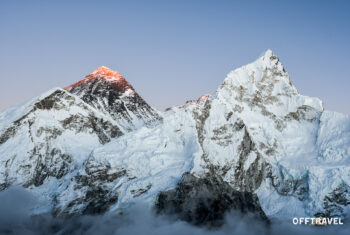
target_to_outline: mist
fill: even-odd
[[[345,220],[343,225],[317,226],[319,227],[311,226],[293,225],[292,220],[288,221],[278,221],[272,220],[269,225],[261,221],[256,220],[253,214],[243,214],[233,211],[226,214],[224,226],[217,228],[196,227],[182,221],[177,220],[171,217],[156,215],[153,210],[146,205],[141,203],[133,205],[126,209],[122,213],[114,215],[100,215],[90,216],[88,215],[76,216],[72,218],[56,218],[49,214],[33,215],[32,211],[36,206],[38,201],[30,192],[23,188],[17,187],[13,187],[1,192],[0,193],[0,234],[97,234],[116,234],[120,235],[149,234],[160,235],[167,234],[172,235],[178,234],[185,235],[189,234],[194,235],[200,234],[209,235],[240,234],[264,234],[268,235],[281,234],[335,234],[340,235],[349,233],[349,221]]]

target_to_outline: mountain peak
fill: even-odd
[[[112,70],[105,66],[100,66],[83,79],[65,88],[65,90],[79,97],[84,101],[95,108],[116,121],[122,129],[126,132],[137,129],[143,125],[149,126],[153,126],[159,123],[163,119],[160,115],[140,97],[130,83],[118,72]]]
[[[289,76],[280,60],[270,49],[269,49],[264,52],[262,56],[261,56],[252,63],[246,65],[234,70],[229,73],[226,79],[226,83],[229,79],[233,83],[239,86],[241,85],[245,87],[255,84],[256,85],[262,82],[276,82],[277,80],[285,82],[288,86],[292,86],[290,81]]]
[[[110,83],[114,85],[112,86],[121,90],[125,90],[128,88],[132,88],[131,86],[119,72],[111,70],[111,69],[105,66],[100,66],[82,80],[79,81],[71,85],[64,88],[65,90],[69,91],[75,87],[79,86],[80,85],[88,83],[97,79],[101,79],[101,78]]]
[[[270,56],[275,56],[275,55],[271,49],[267,49],[264,53],[263,57],[268,58],[272,57]]]
[[[322,111],[323,109],[322,102],[316,98],[306,98],[299,93],[292,83],[289,76],[280,60],[271,50],[267,50],[265,53],[252,63],[246,65],[234,70],[229,73],[222,84],[217,91],[217,95],[219,98],[229,102],[242,108],[245,106],[249,109],[256,107],[257,109],[261,109],[263,113],[272,113],[276,116],[281,116],[286,115],[291,112],[295,112],[298,108],[304,105],[311,107],[318,111]],[[241,110],[239,107],[237,110]]]
[[[111,69],[105,66],[101,66],[96,69],[90,74],[87,76],[100,77],[104,77],[108,79],[114,78],[115,79],[122,79],[123,77],[119,72],[111,70]]]
[[[270,64],[270,66],[277,65],[280,61],[278,57],[272,52],[273,51],[269,49],[265,51],[265,52],[258,60],[266,62],[265,63],[265,65]]]

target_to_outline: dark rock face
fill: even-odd
[[[111,124],[111,123],[100,118],[94,117],[93,115],[89,115],[88,117],[81,115],[73,115],[68,118],[62,121],[62,124],[63,128],[68,129],[75,130],[77,134],[81,131],[89,131],[96,134],[98,137],[101,144],[104,144],[108,142],[113,138],[123,135],[119,128]]]
[[[257,189],[265,178],[268,170],[268,165],[261,157],[259,152],[257,151],[255,143],[252,140],[244,124],[242,123],[244,127],[244,133],[242,141],[238,148],[239,152],[239,158],[238,163],[235,169],[235,175],[234,173],[235,179],[233,183],[236,187],[243,191],[252,192]],[[248,169],[244,169],[244,165],[247,160],[249,153],[250,155],[253,151],[257,156],[255,160],[250,164]]]
[[[69,155],[62,152],[61,150],[53,148],[52,150],[43,154],[38,153],[40,152],[34,152],[38,150],[34,147],[33,157],[35,160],[35,164],[32,178],[23,187],[27,187],[31,185],[38,186],[42,185],[45,179],[51,176],[59,179],[68,173],[72,169],[71,165],[72,161],[72,157]]]
[[[342,183],[332,192],[326,196],[325,197],[323,203],[324,211],[316,213],[315,216],[330,217],[344,217],[345,213],[344,208],[349,205],[350,205],[350,188],[347,184],[343,183]]]
[[[310,122],[316,120],[316,118],[320,115],[317,115],[317,113],[314,108],[311,107],[306,105],[303,105],[299,107],[298,108],[295,112],[291,112],[283,118],[288,121],[292,120],[301,121],[303,120],[310,121]],[[310,115],[311,114],[313,115]]]
[[[269,221],[261,208],[257,197],[255,194],[247,192],[240,192],[233,189],[228,183],[223,181],[220,177],[210,174],[203,178],[199,178],[189,173],[185,173],[175,189],[159,193],[156,205],[157,212],[170,215],[176,215],[180,219],[186,221],[195,225],[216,226],[222,225],[225,213],[233,210],[237,210],[243,213],[249,212],[255,214],[257,218],[265,221]]]
[[[269,172],[268,176],[271,180],[272,185],[280,195],[285,196],[293,196],[297,198],[301,201],[305,201],[308,197],[309,186],[308,183],[308,175],[304,175],[304,176],[298,179],[284,179],[284,175],[282,172],[278,172],[278,174],[274,174],[271,172]]]
[[[134,129],[141,122],[148,126],[152,126],[162,120],[162,119],[154,109],[150,106],[136,93],[131,85],[123,78],[119,78],[118,82],[112,82],[107,80],[103,77],[97,77],[86,82],[82,82],[75,86],[69,87],[68,91],[77,96],[95,108],[110,116],[128,131]],[[130,90],[130,94],[124,95],[129,90]]]
[[[4,131],[0,136],[0,145],[4,143],[9,139],[14,136],[18,127],[15,122],[14,125],[11,126]]]

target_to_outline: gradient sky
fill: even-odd
[[[63,87],[81,79],[99,66],[104,65],[122,73],[138,92],[148,103],[161,110],[174,105],[182,104],[187,100],[196,98],[205,93],[214,93],[229,71],[253,61],[269,48],[278,56],[291,76],[292,82],[302,94],[321,98],[327,109],[350,114],[350,1],[204,1],[87,1],[29,1],[1,0],[0,5],[0,110],[40,94],[54,87]]]

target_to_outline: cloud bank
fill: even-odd
[[[245,214],[245,215],[235,212],[228,213],[225,218],[225,223],[222,227],[209,229],[193,226],[185,222],[162,216],[158,216],[145,205],[141,204],[134,205],[125,210],[122,214],[111,216],[104,215],[92,216],[85,215],[72,218],[55,218],[49,214],[35,215],[31,215],[31,210],[38,202],[34,196],[23,188],[17,187],[13,187],[4,191],[0,192],[0,234],[87,234],[112,234],[125,235],[148,234],[161,235],[165,234],[174,235],[204,235],[249,234],[269,235],[286,234],[331,234],[344,235],[349,233],[350,225],[350,221],[345,220],[343,226],[330,226],[322,227],[293,225],[291,221],[279,222],[281,221],[272,221],[269,226],[253,219],[253,215]]]

